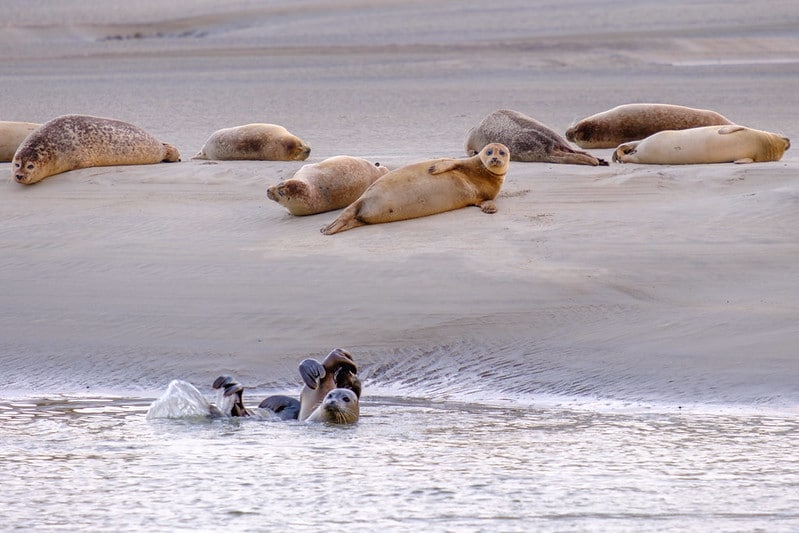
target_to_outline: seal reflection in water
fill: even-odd
[[[359,403],[362,387],[352,355],[345,350],[338,348],[331,351],[321,363],[313,359],[304,359],[299,366],[299,371],[304,383],[299,400],[285,395],[277,395],[269,396],[260,403],[258,408],[266,411],[283,420],[295,420],[311,422],[325,422],[335,424],[353,424],[359,420]],[[219,391],[218,405],[212,405],[209,414],[214,417],[229,416],[252,416],[260,413],[255,410],[247,409],[243,402],[243,386],[230,376],[221,376],[214,381],[213,388]]]
[[[101,166],[150,164],[180,161],[179,151],[169,144],[163,143],[141,128],[123,121],[86,115],[66,115],[51,120],[32,132],[18,148],[13,159],[13,170],[15,181],[27,185],[35,183],[49,176],[76,169]]]

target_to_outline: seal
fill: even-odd
[[[300,410],[298,414],[298,419],[303,422],[322,403],[328,392],[336,388],[346,388],[352,390],[359,398],[361,393],[361,384],[357,376],[357,367],[351,354],[345,350],[337,348],[329,353],[321,363],[313,359],[304,359],[299,366],[299,371],[304,383],[300,396]]]
[[[634,103],[621,105],[585,118],[577,122],[566,131],[566,138],[581,147],[587,149],[615,148],[621,144],[643,139],[657,132],[667,130],[676,130],[715,125],[730,125],[734,123],[719,113],[710,110],[698,109],[670,104],[646,103]]]
[[[790,146],[790,139],[777,134],[736,125],[710,126],[680,130],[671,130],[658,132],[640,141],[620,145],[613,154],[613,161],[621,163],[665,164],[696,164],[732,162],[739,163],[778,161]]]
[[[30,134],[18,148],[13,158],[12,171],[17,182],[26,185],[36,183],[47,177],[75,169],[104,166],[149,164],[180,161],[179,151],[171,145],[161,142],[148,132],[132,124],[117,120],[86,115],[64,115],[47,122]]]
[[[359,419],[359,398],[353,391],[345,388],[336,388],[327,393],[320,405],[307,417],[306,422],[321,422],[333,424],[355,424]]]
[[[16,151],[28,135],[42,125],[38,123],[22,122],[4,121],[0,121],[0,162],[11,162]]]
[[[506,109],[500,109],[489,114],[476,126],[469,130],[465,144],[466,153],[471,156],[476,154],[489,143],[501,143],[509,148],[512,161],[529,162],[546,162],[562,164],[599,165],[606,166],[608,163],[587,153],[573,149],[559,134],[532,118],[519,112]]]
[[[438,159],[411,164],[392,171],[377,180],[354,202],[349,206],[331,223],[320,230],[323,234],[330,235],[366,224],[384,223],[426,216],[472,205],[478,206],[486,213],[496,213],[497,208],[493,200],[499,193],[509,166],[510,152],[504,144],[492,143],[486,146],[474,157],[463,159]]]
[[[301,161],[308,158],[311,148],[299,138],[280,125],[260,123],[252,123],[218,130],[210,136],[201,150],[193,159],[216,160],[260,160],[283,161]]]
[[[304,165],[290,178],[267,189],[267,197],[283,206],[293,215],[299,216],[315,214],[346,207],[354,201],[375,181],[390,171],[378,163],[372,164],[365,159],[348,156],[335,156],[313,164]]]

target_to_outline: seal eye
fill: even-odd
[[[490,148],[487,152],[487,155],[491,155],[493,154],[493,150],[491,149]]]
[[[15,163],[15,167],[18,168],[22,167],[21,166],[21,164],[19,163]]]
[[[501,156],[505,156],[506,154],[507,153],[503,150],[499,150],[501,151],[499,152]]]
[[[345,396],[344,398],[343,396],[343,401],[347,403],[351,402],[350,401],[350,398]]]
[[[27,169],[31,170],[34,169],[34,165],[31,163],[30,162],[27,166]]]

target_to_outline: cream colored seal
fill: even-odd
[[[354,202],[349,206],[331,223],[320,230],[324,234],[329,235],[363,225],[397,221],[426,216],[472,205],[479,206],[485,213],[495,213],[497,208],[493,200],[499,193],[509,166],[510,152],[506,146],[495,142],[484,147],[479,154],[467,159],[439,159],[415,163],[390,172],[376,181]]]
[[[476,126],[468,132],[465,147],[467,155],[476,155],[485,146],[490,143],[501,143],[509,148],[512,161],[529,162],[545,162],[565,164],[598,165],[607,165],[607,162],[592,155],[572,148],[565,139],[551,129],[532,118],[517,111],[502,109],[490,113]]]
[[[35,183],[49,176],[80,168],[119,165],[137,165],[179,161],[179,151],[172,146],[161,142],[148,132],[132,124],[117,120],[86,115],[65,115],[47,122],[28,136],[18,149],[13,159],[12,168],[15,181],[27,185]]]
[[[680,130],[659,131],[644,140],[620,145],[613,154],[613,160],[622,163],[664,164],[696,164],[732,162],[743,163],[775,161],[779,160],[790,146],[789,138],[777,134],[736,125],[710,126]]]
[[[42,125],[38,123],[22,122],[4,121],[0,121],[0,162],[11,162],[16,151],[28,135]]]
[[[621,163],[642,163],[654,165],[686,165],[708,163],[748,163],[768,161],[778,161],[791,145],[791,141],[787,137],[734,124],[730,126],[707,126],[682,130],[661,131],[641,141],[623,144],[613,152],[613,161]]]
[[[734,123],[725,117],[714,111],[669,104],[647,103],[635,103],[622,105],[580,120],[566,131],[566,138],[581,147],[587,149],[615,148],[621,144],[643,139],[657,132],[667,130],[676,130],[715,125],[729,125]]]
[[[359,398],[352,390],[343,388],[336,388],[327,393],[320,405],[306,418],[306,422],[321,422],[333,424],[355,424],[359,419]]]
[[[309,146],[298,137],[280,125],[260,123],[254,123],[217,130],[210,136],[201,150],[193,159],[218,160],[259,160],[282,161],[301,161],[307,159],[311,150]]]
[[[293,215],[309,215],[344,208],[354,201],[378,178],[388,173],[388,169],[378,163],[374,164],[362,158],[346,156],[335,156],[314,164],[304,165],[290,178],[267,189],[267,197],[283,206]]]

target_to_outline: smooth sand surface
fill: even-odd
[[[295,218],[266,197],[266,187],[292,175],[303,163],[191,161],[215,129],[252,122],[280,123],[312,146],[311,163],[345,153],[396,166],[437,157],[461,157],[467,130],[496,108],[514,108],[563,133],[575,120],[626,102],[663,102],[713,109],[738,123],[799,138],[799,10],[794,2],[585,3],[381,2],[115,2],[83,1],[3,3],[0,120],[43,122],[64,113],[83,113],[128,120],[179,148],[183,162],[148,166],[95,168],[69,172],[26,188],[11,180],[11,164],[0,164],[0,389],[160,389],[174,376],[203,383],[226,371],[253,385],[294,383],[298,361],[338,346],[349,348],[372,377],[401,358],[444,357],[453,365],[464,346],[488,359],[501,352],[503,362],[458,377],[470,389],[494,375],[495,387],[512,380],[508,391],[579,393],[604,397],[799,403],[799,152],[793,147],[780,162],[745,165],[646,166],[613,164],[599,167],[512,162],[494,216],[471,208],[411,221],[364,227],[329,237],[318,233],[337,213]],[[608,161],[611,150],[593,150]]]

